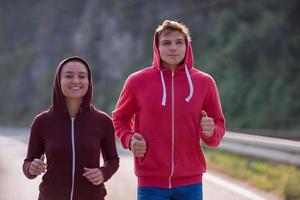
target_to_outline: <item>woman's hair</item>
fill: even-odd
[[[158,37],[163,33],[167,33],[167,34],[173,31],[180,31],[184,35],[187,40],[187,41],[191,42],[191,39],[189,29],[182,23],[176,21],[166,20],[165,20],[162,25],[159,25],[156,30],[155,33],[156,33]]]
[[[62,66],[66,64],[66,63],[73,62],[78,62],[84,65],[85,65],[86,68],[89,68],[89,64],[82,58],[78,56],[72,56],[74,57],[70,57],[63,60],[60,64]]]

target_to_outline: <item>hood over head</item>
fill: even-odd
[[[154,35],[153,44],[153,59],[152,66],[161,71],[162,67],[159,50],[158,47],[158,35],[157,31]],[[190,41],[189,42],[187,38],[185,38],[186,46],[186,53],[183,65],[185,66],[186,65],[188,69],[192,68],[194,63],[193,53],[192,51],[192,47]]]
[[[52,106],[51,108],[54,113],[68,113],[68,111],[66,105],[64,96],[62,92],[60,78],[62,69],[65,64],[69,62],[76,61],[77,61],[85,65],[88,71],[88,76],[89,84],[88,89],[86,94],[83,98],[80,111],[82,112],[87,111],[90,107],[93,95],[93,91],[92,76],[90,67],[87,61],[84,60],[84,59],[77,56],[73,56],[65,59],[59,64],[56,70],[53,87],[52,102]]]
[[[193,90],[194,92],[192,80],[190,75],[189,70],[193,67],[194,61],[191,44],[189,40],[185,37],[186,47],[186,52],[184,60],[182,67],[180,65],[180,68],[185,70],[185,72],[187,79],[187,83],[189,86],[189,94],[185,99],[186,103],[190,101],[193,95]],[[163,72],[162,71],[163,68],[158,47],[158,34],[157,31],[154,35],[153,46],[153,67],[160,71],[160,75],[161,79],[163,92],[162,96],[162,100],[161,104],[162,106],[166,106],[167,97],[166,94],[166,89]]]

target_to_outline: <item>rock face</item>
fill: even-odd
[[[135,0],[122,1],[118,0],[55,1],[49,0],[30,0],[23,2],[12,0],[0,0],[0,92],[0,125],[29,125],[32,118],[39,112],[48,108],[51,103],[53,74],[59,61],[68,56],[77,55],[87,59],[93,70],[95,88],[93,104],[110,114],[113,109],[125,79],[130,72],[152,65],[152,43],[154,30],[166,19],[178,20],[185,23],[191,30],[192,42],[196,67],[212,75],[215,79],[218,86],[228,127],[237,128],[299,130],[300,108],[300,98],[299,94],[300,82],[300,58],[299,34],[300,1],[255,0],[249,1],[209,0],[171,0],[153,0],[149,1]]]
[[[152,59],[152,37],[155,29],[165,18],[182,19],[184,12],[180,11],[180,2],[172,1],[172,5],[167,2],[155,0],[151,2],[133,1],[126,2],[118,1],[105,1],[91,0],[75,2],[69,0],[61,2],[47,0],[43,2],[32,0],[26,3],[10,1],[1,2],[1,16],[0,23],[1,27],[0,40],[0,78],[6,79],[0,88],[1,90],[5,89],[5,94],[1,94],[1,111],[2,124],[10,123],[11,119],[16,119],[15,123],[22,122],[28,123],[30,118],[39,111],[48,107],[51,99],[51,90],[54,71],[59,61],[70,55],[78,55],[88,60],[93,69],[93,75],[95,86],[94,103],[106,111],[111,111],[120,90],[120,84],[129,73],[139,68],[151,65]],[[186,18],[190,18],[187,12]],[[9,99],[3,98],[9,95]],[[4,118],[3,113],[7,113]]]

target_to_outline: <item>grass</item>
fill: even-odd
[[[208,168],[227,174],[231,176],[242,180],[257,188],[270,192],[276,193],[281,197],[286,200],[300,200],[300,169],[295,166],[264,160],[254,158],[238,154],[230,153],[222,151],[217,150],[205,149],[206,156],[208,163]]]

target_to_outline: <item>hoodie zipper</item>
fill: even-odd
[[[75,141],[74,137],[75,139],[75,134],[74,125],[75,117],[71,117],[71,135],[72,151],[72,185],[71,189],[70,200],[73,200],[74,187],[75,171]]]
[[[174,171],[174,131],[175,133],[174,126],[174,71],[172,71],[172,147],[171,164],[171,172],[169,178],[169,188],[172,188],[171,179],[173,175]]]

